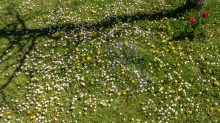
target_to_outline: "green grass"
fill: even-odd
[[[219,88],[220,74],[219,59],[220,55],[219,48],[220,45],[219,40],[219,1],[215,0],[207,0],[203,10],[199,13],[209,12],[209,17],[207,18],[207,24],[201,27],[207,31],[202,35],[190,36],[188,35],[184,36],[184,30],[191,17],[196,17],[197,12],[193,10],[185,10],[184,7],[185,0],[180,0],[173,2],[166,0],[162,1],[158,0],[153,1],[141,0],[122,0],[122,2],[109,0],[70,0],[70,5],[67,1],[49,0],[51,1],[39,0],[10,2],[6,0],[2,0],[0,4],[0,76],[0,122],[65,122],[69,123],[76,122],[170,122],[219,122],[220,108],[220,92]],[[163,15],[164,11],[168,14]]]

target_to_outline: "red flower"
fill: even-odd
[[[206,11],[203,15],[204,18],[207,18],[209,15],[208,11],[207,13]]]
[[[193,16],[190,20],[192,23],[195,22],[195,18]]]

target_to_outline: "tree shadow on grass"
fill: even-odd
[[[55,30],[55,31],[59,30],[61,31],[64,29],[61,29],[63,26],[65,31],[74,31],[72,38],[73,39],[74,38],[75,43],[73,47],[76,47],[83,41],[77,40],[82,37],[78,35],[81,29],[87,29],[98,30],[100,31],[104,29],[110,28],[116,23],[120,21],[123,22],[133,23],[135,21],[141,21],[147,19],[144,17],[147,17],[149,22],[150,21],[157,19],[155,18],[160,19],[164,17],[170,18],[174,18],[177,17],[177,13],[185,13],[187,9],[187,7],[185,6],[181,6],[174,10],[170,10],[165,15],[163,12],[155,13],[150,14],[142,12],[142,14],[140,13],[136,13],[135,15],[131,16],[130,15],[116,16],[109,17],[109,20],[104,20],[99,23],[96,24],[94,23],[91,25],[87,23],[86,22],[85,27],[79,24],[79,27],[75,27],[67,28],[71,25],[70,23],[61,25],[62,24],[59,24],[55,25],[50,28],[42,29],[27,29],[27,28],[24,22],[32,18],[29,18],[25,20],[21,18],[19,14],[18,11],[16,15],[18,22],[19,23],[13,23],[9,24],[8,23],[5,28],[1,29],[0,30],[0,36],[1,38],[5,38],[10,41],[10,45],[6,48],[8,49],[12,49],[13,51],[13,45],[15,44],[19,45],[19,51],[17,52],[26,51],[19,61],[15,62],[18,63],[22,63],[11,73],[15,73],[17,71],[21,71],[21,67],[24,63],[27,56],[34,47],[36,43],[36,39],[39,37],[44,37],[44,36],[56,41],[57,44],[58,42],[63,35],[56,36],[52,36],[51,34],[51,30]],[[0,106],[2,106],[4,102],[8,103],[9,102],[5,99],[6,97],[4,93],[4,89],[11,81],[14,77],[15,76],[10,76],[7,81],[4,85],[0,87],[0,91],[3,97],[3,101]],[[3,67],[5,67],[1,73],[8,70],[9,67],[13,65],[14,64],[10,64],[6,66]],[[17,30],[16,32],[16,28],[18,24],[21,24],[23,28],[22,30]],[[69,40],[66,46],[67,48],[71,49],[72,43],[71,45]],[[112,38],[115,38],[117,34],[113,34],[115,35],[111,37],[108,37],[104,40],[108,40]],[[11,36],[15,36],[17,41],[17,42],[12,41]],[[3,61],[0,65],[2,65],[9,60],[8,58]],[[5,56],[6,54],[6,50],[2,51],[0,52],[4,52],[1,58]],[[27,40],[27,44],[22,44],[22,42],[20,42],[25,40]],[[25,35],[25,31],[28,31],[28,35],[26,38]],[[6,27],[12,27],[11,26],[15,28],[13,29],[7,29]],[[23,48],[27,45],[29,50]],[[31,71],[30,75],[30,79],[33,76]],[[91,40],[96,38],[94,35],[91,39]],[[9,13],[13,14],[12,13],[9,8]],[[139,18],[135,17],[139,15]],[[132,19],[129,20],[130,16]],[[15,57],[15,53],[14,56],[12,57]],[[9,32],[11,33],[6,33]]]

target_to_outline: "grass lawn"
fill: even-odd
[[[175,0],[175,2],[168,0],[58,0],[18,0],[14,1],[2,0],[0,4],[0,122],[20,123],[24,122],[31,123],[60,122],[64,123],[111,122],[138,122],[181,123],[204,122],[220,122],[220,92],[219,88],[220,74],[220,51],[219,30],[220,26],[219,19],[220,5],[219,0],[207,0],[200,16],[206,23],[199,26],[205,33],[196,35],[186,34],[184,30],[192,24],[189,19],[193,17],[197,18],[197,13],[194,9],[184,10],[185,0]],[[203,18],[204,11],[209,13],[208,18]]]

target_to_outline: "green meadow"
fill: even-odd
[[[199,26],[205,33],[195,35],[183,33],[190,23],[190,18],[197,17],[197,11],[193,9],[185,9],[185,0],[69,0],[18,0],[14,1],[2,0],[0,4],[0,122],[15,123],[45,123],[49,122],[70,123],[90,123],[109,122],[114,123],[122,122],[129,123],[175,123],[220,122],[220,92],[219,88],[220,74],[220,43],[219,38],[220,30],[220,5],[219,0],[207,0],[199,15],[206,23]],[[209,13],[208,18],[203,18],[204,11]]]

